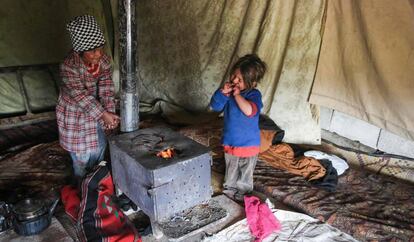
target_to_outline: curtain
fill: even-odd
[[[403,0],[365,0],[330,1],[327,6],[327,17],[320,57],[314,85],[310,98],[310,102],[349,114],[408,139],[414,140],[414,100],[413,96],[414,88],[414,20],[413,1]]]
[[[138,68],[140,96],[140,101],[158,105],[162,112],[174,114],[182,120],[184,114],[176,115],[179,109],[192,113],[207,110],[211,95],[228,78],[230,66],[240,57],[249,53],[256,53],[268,64],[268,71],[258,88],[263,94],[264,107],[263,112],[267,114],[286,131],[285,141],[299,143],[320,143],[320,129],[318,123],[318,113],[307,101],[314,76],[320,46],[322,21],[325,8],[325,1],[308,1],[304,0],[286,1],[269,0],[265,1],[215,0],[194,1],[178,0],[137,1],[138,47]],[[198,120],[191,115],[191,121]]]

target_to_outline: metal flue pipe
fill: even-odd
[[[137,89],[136,61],[137,41],[136,11],[136,0],[119,0],[118,4],[119,8],[118,16],[119,26],[119,51],[120,55],[119,59],[119,63],[121,86],[121,100],[120,104],[121,118],[120,128],[122,132],[130,132],[138,129],[139,125],[139,99]]]

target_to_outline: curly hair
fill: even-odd
[[[248,54],[238,59],[237,61],[233,66],[230,73],[232,74],[238,69],[240,69],[240,71],[243,77],[246,87],[247,90],[254,88],[254,83],[258,83],[263,77],[265,73],[267,68],[266,63],[261,60],[256,54]]]

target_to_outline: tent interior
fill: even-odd
[[[353,238],[359,241],[414,241],[414,114],[412,94],[414,90],[414,0],[352,0],[348,1],[332,0],[263,0],[259,1],[217,0],[136,0],[136,74],[139,103],[140,129],[164,124],[212,149],[212,176],[214,195],[221,195],[225,166],[220,139],[223,125],[221,116],[209,110],[211,95],[228,80],[232,64],[240,57],[255,52],[267,65],[267,72],[257,88],[262,92],[263,107],[261,113],[274,122],[268,147],[261,152],[254,174],[254,191],[262,198],[269,198],[278,208],[305,214],[340,231],[347,239],[330,241],[348,241]],[[12,203],[23,197],[58,192],[66,183],[71,170],[71,158],[59,145],[55,111],[60,85],[59,65],[72,48],[65,25],[76,16],[87,14],[94,16],[103,30],[106,41],[105,52],[112,58],[114,82],[118,104],[122,87],[119,71],[119,2],[115,0],[38,0],[34,1],[1,0],[0,16],[0,201]],[[345,160],[351,168],[337,178],[335,189],[329,192],[312,182],[312,175],[300,168],[299,160],[307,150],[319,150]],[[72,240],[77,240],[74,226],[59,202],[56,216]],[[273,139],[283,130],[282,141]],[[271,241],[284,241],[280,235]],[[217,236],[216,241],[223,241],[224,237]],[[230,241],[239,241],[235,238],[226,237]],[[247,229],[247,240],[251,239]]]

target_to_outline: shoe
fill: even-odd
[[[125,194],[122,194],[122,195],[118,197],[114,195],[112,197],[112,201],[117,207],[122,209],[123,211],[127,211],[131,209],[131,208],[136,211],[137,207]]]

